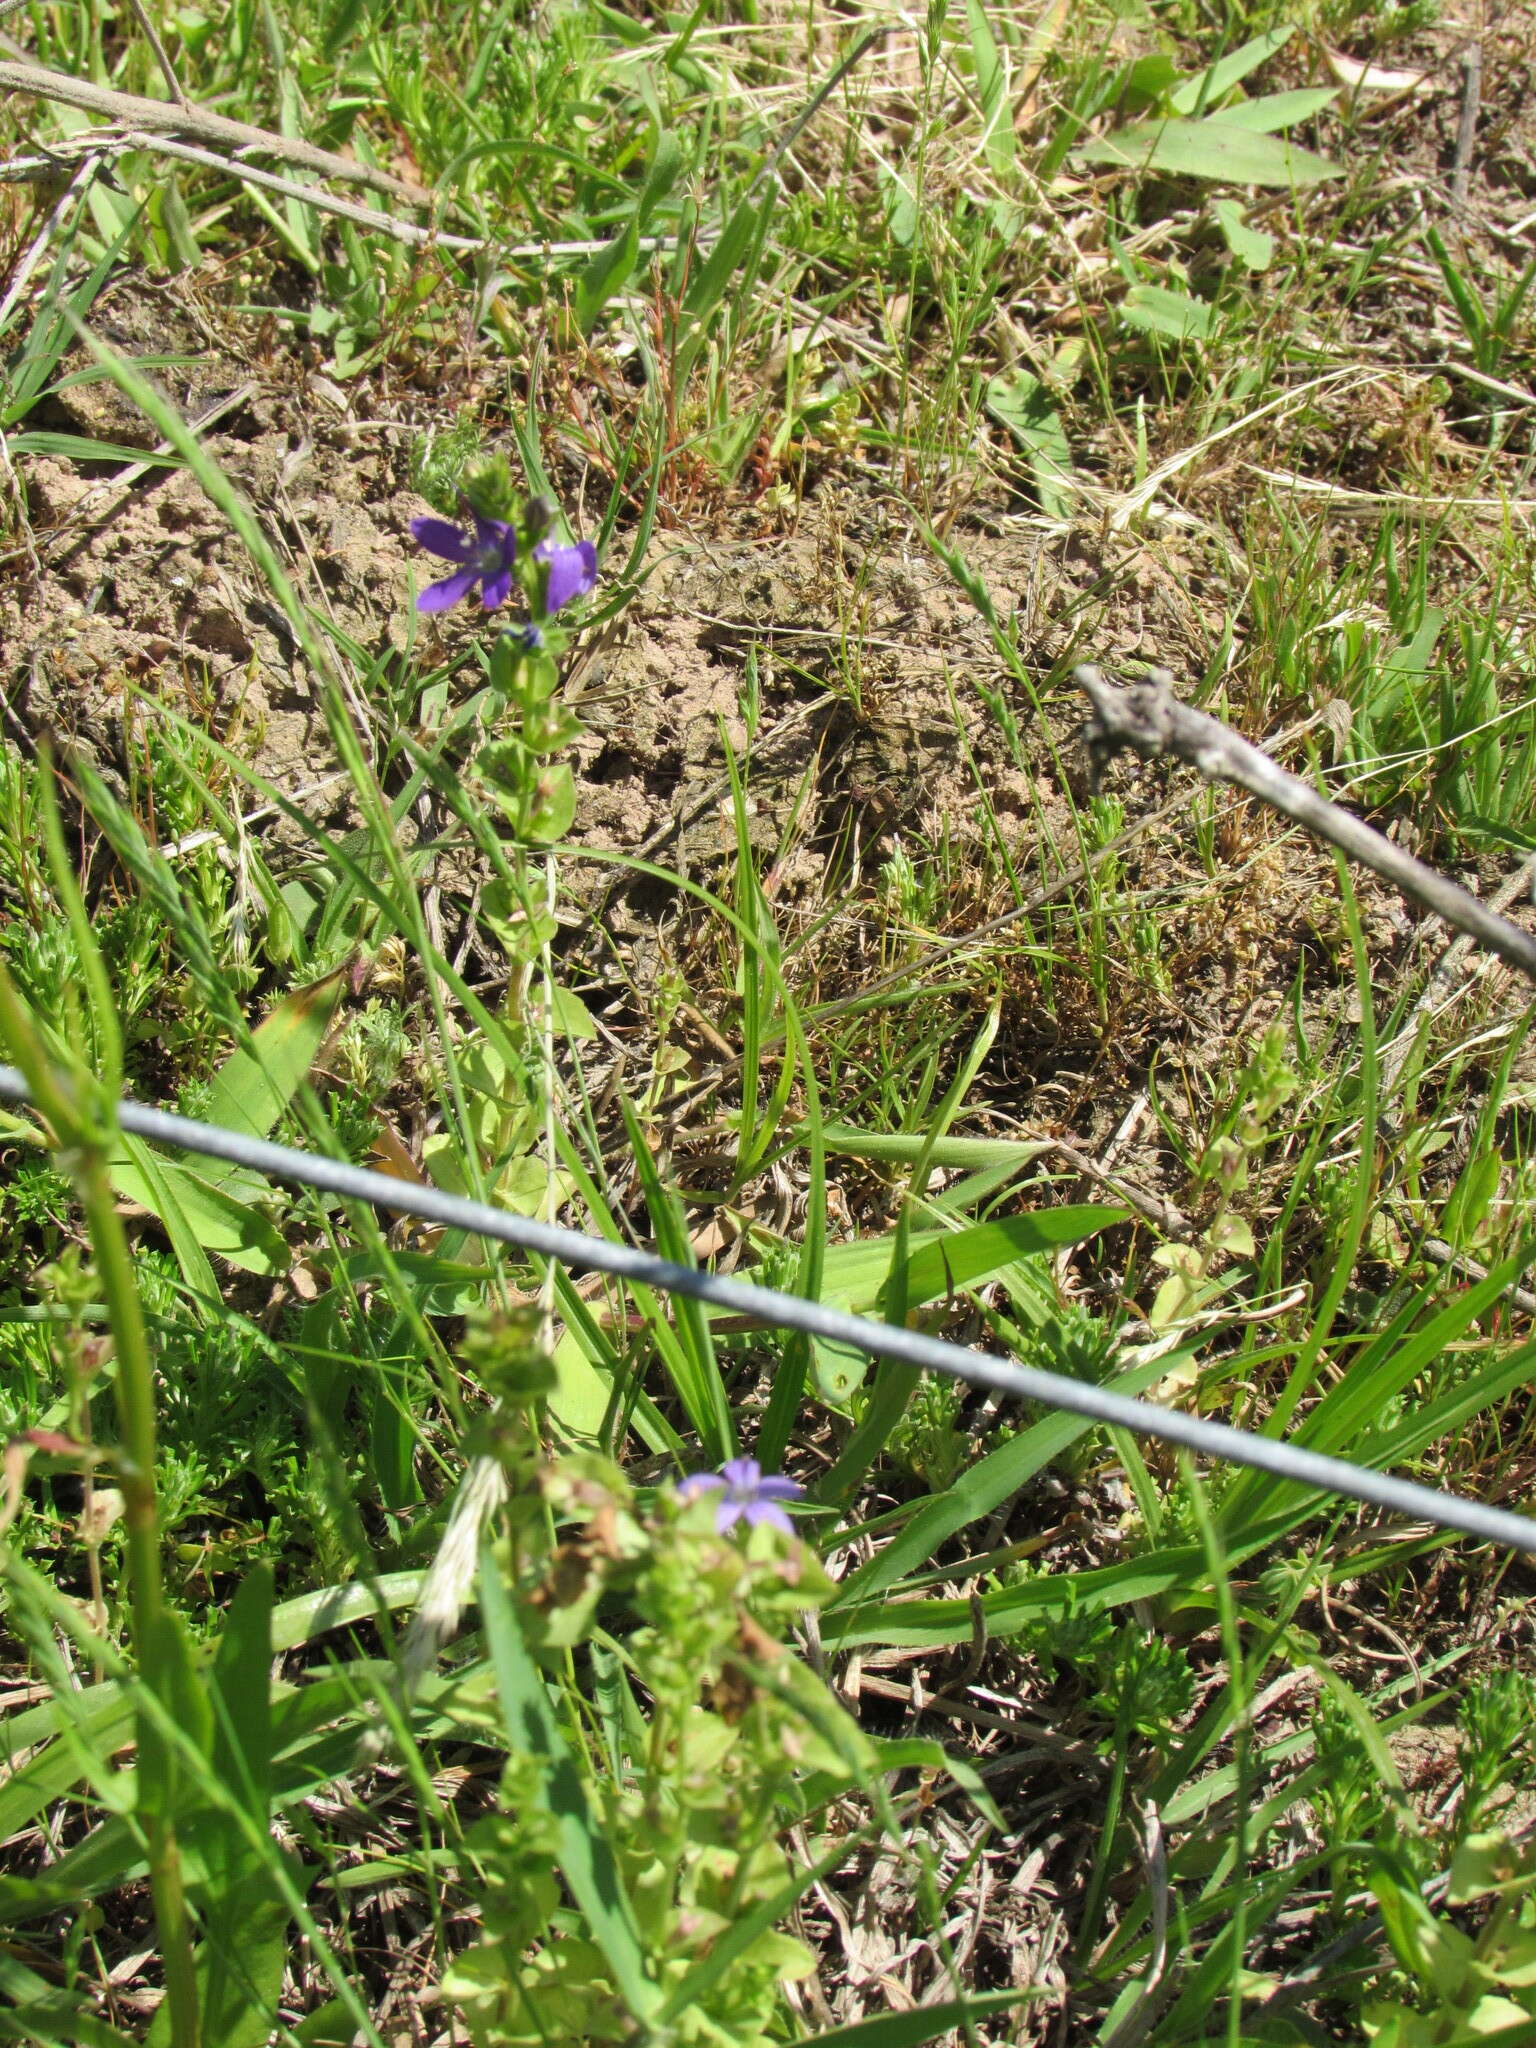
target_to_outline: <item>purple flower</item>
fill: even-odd
[[[548,565],[545,605],[546,615],[555,613],[573,598],[589,593],[595,585],[597,570],[596,548],[587,540],[565,547],[547,538],[537,543],[533,552],[536,560]]]
[[[682,1500],[690,1500],[704,1492],[723,1489],[716,1511],[716,1529],[723,1534],[744,1518],[751,1527],[766,1522],[786,1533],[793,1534],[793,1524],[779,1502],[801,1498],[805,1489],[797,1483],[779,1476],[764,1477],[756,1459],[740,1458],[727,1461],[721,1472],[690,1475],[679,1484],[678,1493]]]
[[[428,516],[411,521],[412,536],[429,552],[462,565],[456,573],[425,588],[418,597],[416,607],[420,613],[444,612],[480,585],[484,607],[491,610],[501,605],[510,594],[516,553],[516,536],[512,525],[474,515],[474,534],[470,535],[446,521]]]

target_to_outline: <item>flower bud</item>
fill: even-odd
[[[517,495],[508,461],[504,454],[493,453],[479,458],[467,465],[462,475],[460,488],[467,503],[479,517],[510,525],[516,522]]]

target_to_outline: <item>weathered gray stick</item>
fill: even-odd
[[[1536,983],[1536,937],[1498,914],[1465,889],[1419,860],[1278,764],[1216,720],[1180,702],[1173,694],[1171,674],[1157,669],[1127,689],[1110,685],[1098,668],[1085,664],[1073,672],[1094,708],[1084,733],[1095,761],[1104,761],[1127,747],[1146,757],[1168,752],[1187,762],[1208,780],[1233,782],[1374,872],[1448,923],[1467,933]]]
[[[347,200],[318,186],[260,169],[244,160],[165,136],[129,130],[90,129],[68,143],[54,144],[46,154],[11,158],[0,164],[0,183],[56,179],[62,168],[82,157],[92,163],[140,150],[187,162],[390,236],[406,245],[472,253],[492,250],[501,259],[520,261],[596,255],[610,244],[601,238],[504,244],[416,225],[356,201]],[[677,245],[676,236],[640,236],[634,246],[642,253],[670,253]],[[701,254],[714,245],[700,236]]]
[[[187,104],[177,104],[124,93],[29,63],[0,60],[0,90],[33,95],[74,107],[147,132],[189,137],[233,151],[250,150],[295,164],[318,175],[368,187],[417,207],[433,205],[433,195],[364,163]]]

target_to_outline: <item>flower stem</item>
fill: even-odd
[[[157,1674],[143,1662],[164,1610],[156,1493],[156,1416],[152,1359],[128,1242],[113,1196],[108,1165],[117,1136],[115,1104],[121,1085],[121,1042],[108,978],[64,844],[51,777],[44,776],[42,811],[54,887],[71,925],[91,1006],[89,1028],[77,1009],[65,1006],[69,1048],[62,1059],[0,964],[0,1037],[26,1081],[81,1202],[113,1339],[119,1440],[116,1463],[123,1504],[134,1642],[140,1658],[138,1681],[147,1694],[155,1689]],[[153,1905],[160,1939],[172,2048],[201,2048],[201,2029],[193,1952],[173,1816],[150,1807],[143,1813]],[[87,1057],[88,1028],[104,1073],[98,1079]],[[148,1710],[137,1717],[142,1755]]]

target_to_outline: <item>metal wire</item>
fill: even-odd
[[[664,1292],[688,1296],[738,1316],[907,1364],[1176,1445],[1207,1460],[1229,1462],[1536,1556],[1536,1520],[1258,1434],[1164,1408],[1055,1373],[1026,1367],[915,1331],[835,1310],[780,1291],[675,1264],[634,1248],[538,1221],[458,1196],[124,1100],[116,1108],[121,1129],[141,1138],[228,1161],[275,1180],[301,1185],[512,1245],[574,1269],[600,1271]],[[0,1097],[28,1101],[30,1092],[17,1069],[0,1065]]]

